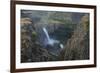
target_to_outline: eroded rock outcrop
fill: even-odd
[[[62,53],[60,54],[63,54],[61,57],[62,60],[78,60],[85,59],[89,59],[89,17],[87,14],[83,16],[80,22],[77,26],[77,27],[74,31],[72,37],[69,39],[68,40],[66,45]]]

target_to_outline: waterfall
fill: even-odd
[[[45,34],[47,39],[46,44],[52,45],[53,47],[54,43],[58,43],[60,41],[55,40],[50,38],[48,32],[44,26],[43,29],[43,30]]]
[[[43,30],[46,36],[48,41],[50,41],[50,38],[48,33],[45,27],[43,27]]]
[[[59,44],[59,45],[61,49],[64,48],[63,44],[62,44],[57,40],[51,39],[48,33],[48,32],[44,26],[43,29],[43,30],[45,34],[47,39],[46,44],[48,44],[52,46],[54,46],[54,43]]]

